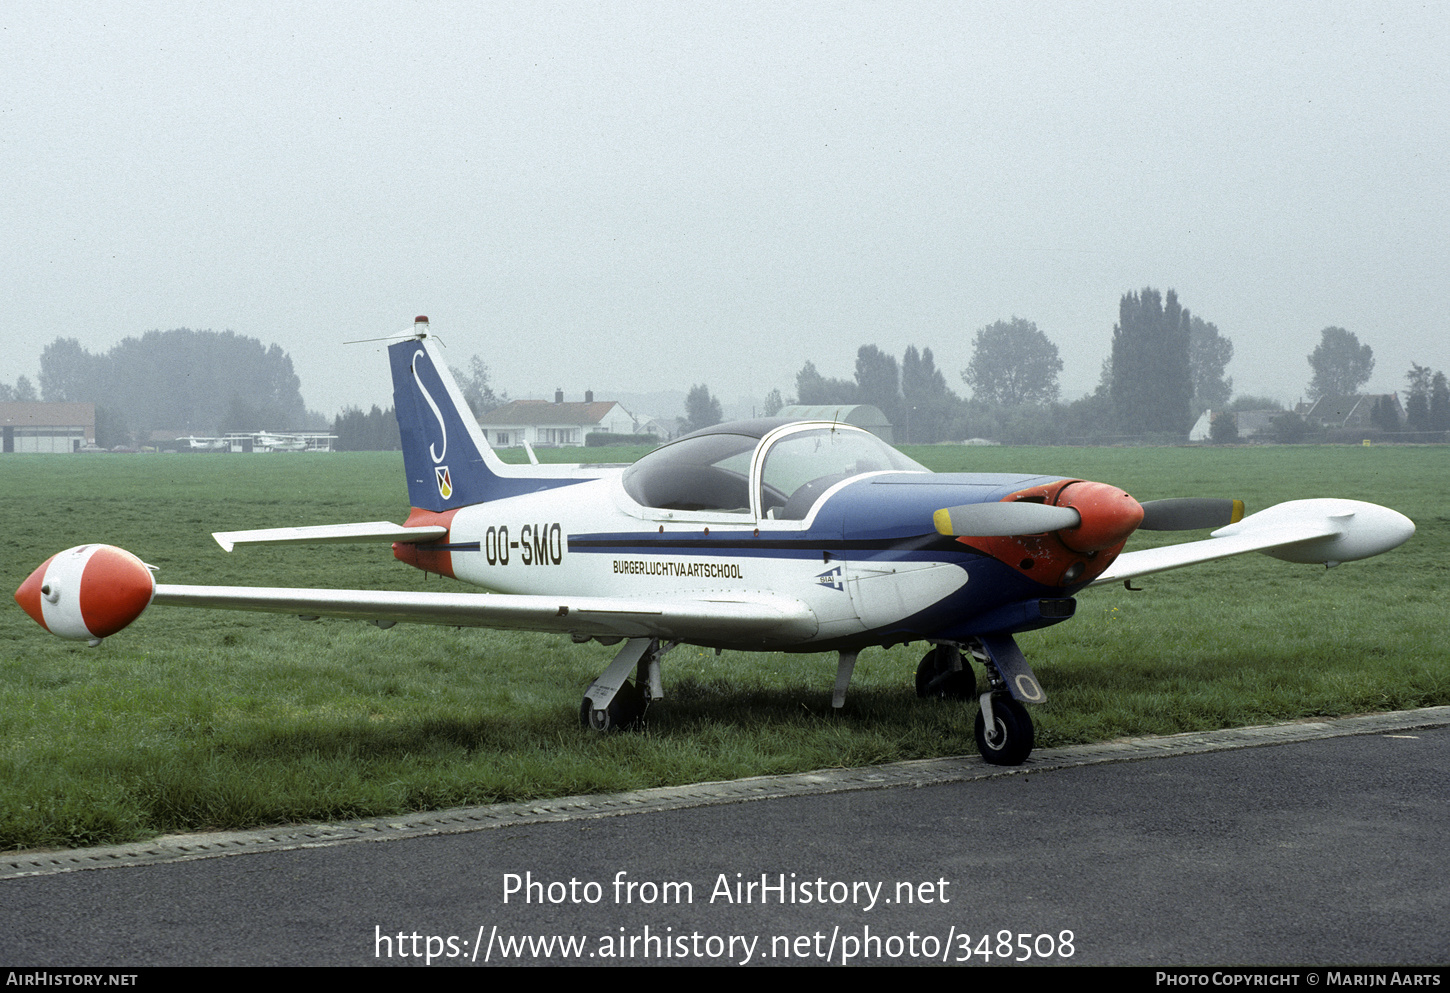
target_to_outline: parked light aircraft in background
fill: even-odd
[[[579,719],[598,731],[633,725],[662,693],[659,661],[679,643],[733,650],[839,653],[833,705],[841,708],[858,653],[868,647],[924,642],[930,646],[915,675],[921,696],[980,697],[975,738],[985,760],[1003,765],[1023,762],[1033,747],[1033,725],[1023,704],[1043,704],[1047,696],[1014,640],[1014,634],[1064,621],[1074,614],[1076,593],[1089,587],[1256,550],[1292,562],[1333,565],[1391,550],[1414,534],[1411,520],[1379,505],[1339,499],[1297,499],[1245,517],[1236,501],[1195,499],[1144,502],[1104,483],[1037,475],[933,473],[862,429],[824,421],[757,420],[712,426],[662,446],[628,467],[503,464],[490,449],[420,316],[413,335],[388,347],[412,511],[402,526],[386,522],[277,528],[214,535],[227,552],[242,544],[385,541],[402,562],[494,592],[390,592],[155,584],[151,570],[127,551],[93,543],[61,552],[36,569],[15,594],[22,608],[54,634],[96,642],[124,628],[151,603],[371,620],[383,626],[402,621],[553,632],[622,646],[609,668],[585,690]],[[1217,529],[1205,540],[1123,553],[1125,540],[1138,530]],[[986,672],[980,695],[973,663]]]
[[[186,442],[188,450],[196,452],[219,452],[228,450],[229,444],[225,438],[189,436],[177,439],[178,447],[181,442]]]
[[[256,434],[255,443],[261,450],[276,452],[298,452],[303,451],[307,448],[308,442],[304,436],[293,433],[278,433],[263,431]]]

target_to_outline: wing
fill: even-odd
[[[709,644],[781,645],[807,640],[817,632],[817,618],[804,602],[791,597],[766,593],[703,597],[614,598],[564,595],[552,596],[454,592],[409,592],[168,585],[157,584],[152,604],[293,614],[309,618],[322,616],[368,620],[384,624],[407,622],[562,633],[586,637],[653,637]]]
[[[31,617],[55,635],[94,642],[124,629],[152,604],[290,614],[311,618],[325,616],[373,621],[383,626],[406,622],[564,633],[578,637],[619,638],[654,637],[714,646],[747,648],[782,647],[807,641],[817,633],[819,623],[813,611],[798,598],[769,592],[712,593],[687,596],[603,597],[576,595],[523,595],[484,593],[205,586],[156,584],[150,567],[125,550],[105,545],[84,545],[57,554],[37,568],[16,591],[16,601]]]
[[[1124,553],[1090,585],[1099,585],[1256,551],[1291,562],[1323,564],[1329,566],[1382,553],[1400,545],[1414,534],[1414,524],[1406,517],[1388,508],[1359,501],[1332,499],[1313,499],[1281,503],[1216,531],[1206,540]]]

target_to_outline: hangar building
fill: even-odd
[[[95,405],[91,403],[71,402],[38,402],[13,401],[0,403],[0,426],[3,430],[2,453],[70,453],[95,443]]]

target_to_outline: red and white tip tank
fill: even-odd
[[[62,637],[98,643],[101,639],[123,629],[144,611],[154,596],[155,582],[150,568],[132,553],[110,545],[90,544],[74,547],[53,556],[36,569],[16,591],[15,601],[35,620],[52,633]]]

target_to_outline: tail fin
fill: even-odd
[[[416,337],[389,346],[396,414],[399,425],[411,506],[437,512],[566,484],[575,480],[543,478],[531,467],[507,466],[493,453],[428,331],[427,317],[416,318]]]

